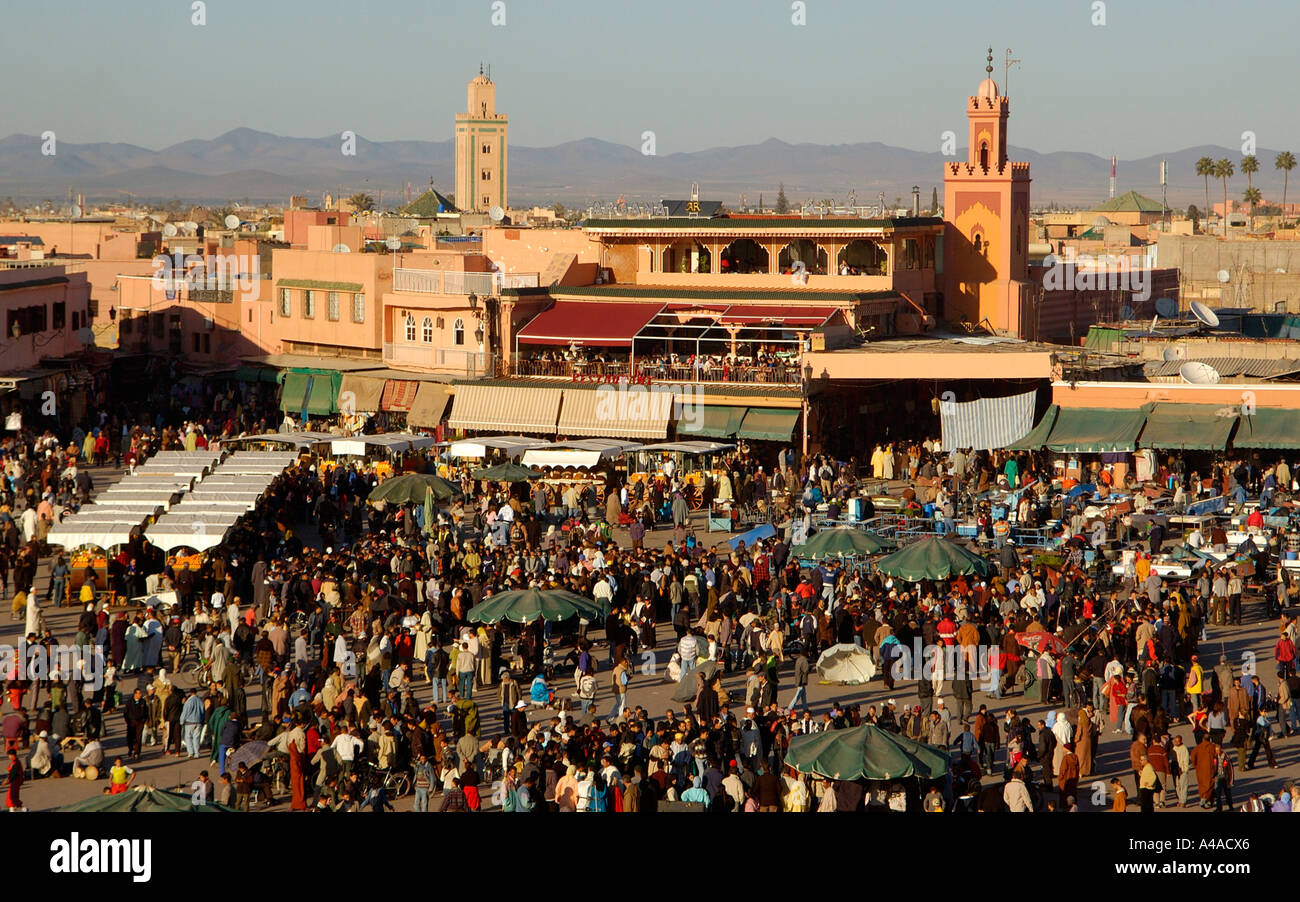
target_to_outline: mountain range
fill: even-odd
[[[354,155],[344,156],[341,137],[295,138],[240,127],[210,140],[192,139],[158,151],[123,143],[57,143],[53,156],[41,155],[41,137],[17,134],[0,139],[0,198],[11,197],[19,204],[51,200],[61,204],[71,189],[89,200],[186,201],[206,203],[260,202],[283,203],[294,193],[318,203],[326,192],[345,195],[363,191],[382,199],[385,208],[405,202],[408,182],[412,198],[422,193],[432,180],[443,193],[453,194],[453,141],[369,141],[357,135]],[[560,203],[573,207],[625,195],[630,203],[686,197],[692,183],[699,183],[702,198],[736,206],[743,193],[752,206],[762,197],[770,210],[782,183],[792,204],[829,197],[846,204],[852,189],[859,204],[875,204],[878,194],[910,204],[911,185],[920,186],[922,207],[928,207],[932,188],[942,186],[942,162],[966,157],[964,148],[951,157],[873,142],[837,145],[791,144],[774,138],[757,144],[648,156],[635,148],[589,137],[548,147],[509,147],[509,197],[512,206]],[[1031,163],[1033,204],[1092,205],[1107,197],[1110,159],[1081,152],[1041,153],[1013,146],[1010,158]],[[1240,150],[1206,145],[1118,163],[1117,194],[1132,189],[1160,200],[1159,163],[1169,161],[1169,206],[1204,205],[1204,182],[1193,171],[1198,157],[1230,158],[1240,170]],[[1283,178],[1272,165],[1276,152],[1260,148],[1256,154],[1262,167],[1253,180],[1266,199],[1281,200]],[[1229,183],[1229,197],[1240,199],[1247,179],[1239,173]],[[1210,180],[1210,203],[1223,198],[1221,183]]]

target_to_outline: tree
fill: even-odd
[[[1224,233],[1226,235],[1228,209],[1227,195],[1228,197],[1228,179],[1232,177],[1235,173],[1235,167],[1232,161],[1226,158],[1223,158],[1214,163],[1214,176],[1223,182],[1224,209],[1223,213]]]
[[[758,208],[757,212],[761,214],[764,212],[764,201],[763,194],[760,192],[758,203]]]
[[[558,202],[552,205],[552,211],[557,219],[566,219],[566,210],[564,206]]]
[[[373,196],[364,192],[359,192],[347,198],[347,203],[351,206],[354,212],[359,213],[369,212],[375,207],[375,200]]]
[[[1191,220],[1193,225],[1193,233],[1199,231],[1199,225],[1201,214],[1197,207],[1194,205],[1190,205],[1187,210],[1187,218]]]
[[[1284,189],[1282,201],[1282,216],[1284,221],[1286,216],[1286,203],[1289,172],[1296,167],[1296,159],[1294,154],[1289,151],[1283,151],[1278,153],[1275,159],[1275,168],[1284,171]]]
[[[1243,194],[1243,200],[1250,205],[1250,215],[1252,219],[1255,214],[1255,207],[1262,199],[1260,190],[1251,186]]]
[[[930,207],[930,211],[931,215],[937,215],[939,208],[939,204],[937,192],[937,187],[932,186],[932,197]]]
[[[776,214],[788,214],[790,210],[789,202],[784,191],[784,184],[780,183],[775,209]]]
[[[1208,181],[1211,176],[1215,174],[1215,163],[1213,159],[1207,156],[1203,156],[1196,161],[1195,168],[1196,174],[1203,177],[1205,181],[1205,210],[1208,214],[1211,209],[1208,197]]]
[[[1241,162],[1241,172],[1247,175],[1248,179],[1248,188],[1253,188],[1253,174],[1259,171],[1259,163],[1257,157],[1252,155],[1244,156]]]

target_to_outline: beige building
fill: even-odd
[[[484,213],[499,205],[504,211],[507,205],[507,169],[508,117],[495,111],[495,85],[482,71],[468,84],[467,112],[456,115],[455,153],[456,157],[455,203],[462,211]]]

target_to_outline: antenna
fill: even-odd
[[[224,218],[224,223],[227,229],[234,230],[238,229],[240,222],[239,217],[232,213],[226,215]]]
[[[172,238],[176,236],[178,232],[177,226],[169,222],[169,223],[164,224],[162,231],[164,237],[168,238]]]
[[[1205,385],[1216,384],[1220,382],[1220,374],[1212,365],[1199,361],[1188,361],[1180,367],[1179,374],[1183,381],[1188,384]]]
[[[1009,93],[1009,70],[1012,65],[1018,65],[1022,61],[1019,59],[1012,58],[1012,49],[1006,48],[1006,57],[1004,65],[1004,72],[1003,95],[1008,97]]]
[[[1200,323],[1211,328],[1219,327],[1220,322],[1217,314],[1201,301],[1192,301],[1190,306],[1192,314]]]
[[[339,243],[332,248],[332,252],[337,253],[350,253],[351,249],[348,245],[343,243]]]
[[[1183,360],[1186,356],[1186,351],[1184,347],[1180,346],[1170,345],[1165,348],[1162,354],[1162,359],[1166,362],[1172,362],[1176,360]]]
[[[505,217],[505,213],[503,209],[500,205],[493,205],[489,211],[489,216],[492,221],[496,223],[502,222]]]
[[[1172,298],[1164,297],[1156,300],[1155,305],[1155,309],[1158,316],[1168,319],[1172,319],[1177,318],[1179,312],[1177,303]]]

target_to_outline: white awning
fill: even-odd
[[[165,530],[152,528],[145,532],[146,540],[165,551],[180,547],[190,548],[201,552],[220,545],[229,531],[230,526],[215,526],[196,523],[195,526],[205,526],[201,529],[188,530],[180,528]]]
[[[436,445],[436,438],[429,436],[422,436],[409,433],[387,433],[383,434],[355,436],[333,440],[330,444],[332,453],[336,455],[366,456],[368,449],[377,448],[383,450],[390,454],[429,448]]]
[[[453,457],[486,458],[488,450],[499,450],[504,452],[512,459],[516,459],[529,449],[544,447],[553,443],[546,440],[517,436],[485,436],[453,442],[448,448],[447,455]]]
[[[945,450],[970,449],[986,451],[1003,448],[1024,437],[1032,430],[1036,391],[999,398],[984,398],[969,402],[941,401],[940,409],[942,430],[941,439]]]
[[[128,524],[93,524],[77,525],[68,521],[53,528],[47,536],[46,540],[48,544],[61,546],[67,549],[74,549],[87,545],[98,547],[107,550],[129,542],[132,530],[138,527],[138,523]]]
[[[563,391],[558,388],[536,388],[532,387],[472,384],[461,384],[456,386],[449,426],[455,430],[528,432],[554,435]]]
[[[602,456],[601,452],[572,449],[531,449],[524,453],[522,460],[523,466],[534,467],[563,467],[590,468],[596,466],[600,461]]]
[[[603,386],[594,390],[565,390],[557,430],[561,435],[631,437],[661,439],[666,438],[668,423],[672,413],[674,394],[670,392],[653,391],[641,385],[626,387]]]

